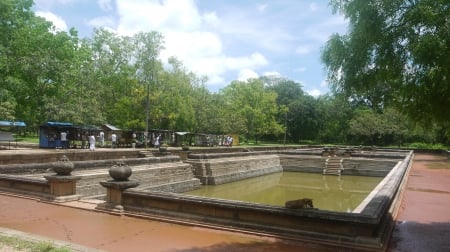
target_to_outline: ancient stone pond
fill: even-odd
[[[49,152],[19,157],[2,157],[0,165],[0,190],[61,202],[65,200],[97,200],[101,211],[115,211],[125,215],[160,216],[196,225],[208,224],[217,228],[234,228],[243,232],[252,231],[294,239],[300,239],[318,243],[335,244],[340,247],[347,247],[376,250],[384,247],[393,225],[393,217],[398,206],[397,195],[404,185],[403,178],[408,171],[413,153],[408,151],[347,148],[343,149],[323,148],[309,148],[244,149],[234,148],[222,153],[216,148],[212,153],[205,149],[191,152],[172,150],[170,154],[135,150],[110,150],[91,152],[69,150],[62,152]],[[51,165],[64,154],[73,162],[74,168],[70,178],[52,175]],[[120,186],[125,182],[112,180],[107,170],[119,162],[130,167],[133,171],[127,183],[134,186]],[[314,209],[289,209],[283,206],[285,201],[305,197],[313,199]],[[70,188],[55,195],[55,188]]]
[[[344,176],[326,176],[316,173],[288,172],[281,172],[237,181],[219,185],[206,185],[196,190],[183,193],[186,194],[213,198],[234,200],[278,206],[284,206],[286,201],[296,199],[303,197],[313,199],[314,207],[319,209],[343,212],[351,212],[363,201],[382,179],[382,177],[342,175]]]

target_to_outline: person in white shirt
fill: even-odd
[[[95,137],[94,135],[90,135],[89,138],[89,147],[90,151],[94,151],[95,149],[95,144],[96,142]]]
[[[111,147],[114,148],[116,147],[117,141],[117,137],[115,133],[114,132],[111,136]]]
[[[64,149],[68,147],[67,137],[67,133],[63,131],[63,132],[60,133],[61,147],[62,148]]]
[[[104,132],[103,131],[99,133],[99,139],[101,147],[104,147],[105,139]]]

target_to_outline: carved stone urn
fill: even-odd
[[[118,162],[117,165],[114,165],[110,167],[109,171],[109,175],[116,181],[127,181],[130,176],[131,176],[132,172],[131,168],[123,162]]]
[[[58,174],[56,175],[65,176],[69,176],[73,170],[74,168],[74,164],[68,159],[66,155],[63,155],[57,162],[53,163],[53,170]]]

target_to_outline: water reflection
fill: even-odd
[[[347,176],[323,176],[322,174],[291,172],[283,172],[214,186],[210,185],[204,186],[200,189],[184,193],[191,195],[234,200],[272,205],[284,206],[285,201],[302,198],[309,198],[313,199],[314,207],[321,209],[345,212],[346,211],[351,211],[358,206],[363,199],[369,194],[382,179],[381,177]]]

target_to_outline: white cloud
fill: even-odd
[[[138,0],[134,1],[122,0],[117,0],[117,8],[120,21],[118,28],[118,32],[121,34],[130,35],[142,31],[149,31],[156,30],[164,33],[176,30],[180,30],[185,32],[198,30],[197,29],[201,26],[202,18],[198,12],[194,2],[190,0],[186,1],[167,0],[165,1],[152,1]]]
[[[315,89],[307,91],[308,94],[314,97],[317,97],[321,95],[321,91],[317,89]]]
[[[237,79],[240,81],[245,81],[249,79],[256,78],[260,77],[259,76],[256,72],[250,69],[242,69],[241,71],[240,69]]]
[[[269,72],[265,72],[264,71],[263,76],[273,76],[280,77],[282,76],[279,72],[275,71],[267,71]]]
[[[328,40],[330,35],[337,32],[342,33],[347,26],[348,22],[344,17],[340,16],[332,16],[322,21],[322,22],[311,25],[304,30],[304,34],[310,38],[311,39],[316,41],[320,43],[324,43]]]
[[[41,11],[36,11],[36,15],[44,18],[48,21],[52,22],[54,26],[56,31],[67,31],[67,25],[65,21],[60,17],[56,15],[51,12]]]
[[[220,22],[219,18],[218,18],[216,13],[214,12],[207,12],[202,16],[202,20],[204,21],[206,26],[209,26],[214,28],[218,26]]]
[[[262,54],[258,53],[253,53],[253,54],[249,56],[237,57],[228,57],[226,60],[226,65],[228,69],[238,69],[254,67],[263,66],[268,64],[267,60]]]
[[[97,28],[102,27],[109,30],[113,30],[115,23],[113,18],[108,16],[100,16],[102,17],[97,17],[93,19],[87,21],[86,23],[90,26]]]
[[[288,74],[287,78],[305,78],[306,82],[316,83],[308,89],[326,90],[319,84],[324,71],[317,71],[317,55],[320,47],[330,34],[343,31],[347,23],[341,16],[331,16],[326,4],[316,0],[306,1],[245,2],[231,1],[164,0],[36,0],[36,10],[49,10],[53,13],[62,14],[70,24],[76,26],[81,24],[84,28],[101,27],[121,35],[131,36],[139,32],[158,31],[164,36],[165,48],[161,53],[160,58],[163,62],[173,55],[179,59],[185,67],[200,76],[208,76],[207,85],[220,87],[227,84],[237,76],[241,78],[254,77],[266,70],[265,74]],[[52,20],[57,27],[68,27],[62,19],[55,16]],[[307,70],[309,75],[302,74]],[[61,25],[56,24],[59,19]]]

